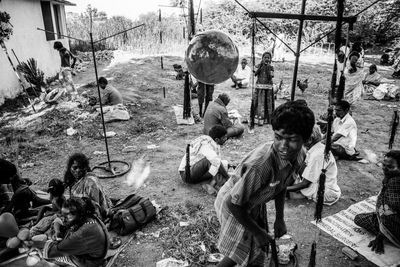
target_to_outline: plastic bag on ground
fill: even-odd
[[[156,267],[188,267],[189,265],[187,261],[178,260],[171,257],[170,258],[164,259],[156,263]]]

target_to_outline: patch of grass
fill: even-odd
[[[87,121],[81,122],[77,125],[74,128],[79,131],[79,136],[83,136],[87,138],[98,139],[103,139],[102,134],[101,136],[102,131],[101,127],[101,123],[100,123],[95,120],[89,120]]]
[[[191,266],[205,266],[209,255],[218,252],[216,245],[220,227],[218,220],[214,214],[207,213],[203,210],[203,206],[192,202],[186,201],[185,205],[180,205],[172,210],[169,209],[162,211],[160,221],[169,227],[166,231],[162,232],[161,244],[165,258],[172,257],[182,260],[187,260]],[[189,225],[183,227],[178,224],[183,221],[189,223]]]
[[[25,142],[19,144],[20,151],[20,155],[25,158],[29,158],[33,155],[37,155],[41,153],[49,150],[45,143],[41,142]]]
[[[70,124],[72,119],[71,114],[70,116],[71,111],[61,111],[57,109],[52,109],[52,110],[48,112],[41,117],[42,123],[38,125],[38,126],[35,131],[39,136],[42,135],[49,135],[53,137],[57,137],[63,135],[65,130],[69,127]]]
[[[137,135],[145,133],[151,133],[156,131],[160,129],[165,129],[165,123],[166,122],[162,121],[151,120],[151,118],[140,118],[138,117],[136,121],[135,121],[131,124],[129,129],[128,132],[133,135]]]

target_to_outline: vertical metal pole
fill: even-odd
[[[104,119],[103,109],[102,105],[100,87],[99,88],[98,77],[97,66],[96,61],[95,52],[93,39],[92,32],[90,32],[90,39],[92,52],[94,65],[96,81],[99,99],[100,109],[101,117],[102,121],[103,131],[106,148],[107,155],[108,165],[110,171],[112,170],[111,168],[110,157],[109,152],[107,139],[106,130]]]
[[[183,39],[185,39],[185,27],[183,27]]]
[[[190,165],[190,144],[187,144],[186,151],[186,157],[185,174],[186,182],[189,181],[190,181],[191,174]]]
[[[161,69],[163,69],[163,58],[161,55],[160,59]]]
[[[166,98],[166,90],[164,86],[163,89],[163,97]]]
[[[295,57],[295,64],[293,74],[292,86],[291,97],[291,101],[293,101],[295,96],[295,92],[297,79],[297,75],[299,62],[300,52],[301,44],[302,32],[304,21],[302,18],[300,21],[298,32],[297,41],[297,47]],[[302,0],[301,15],[304,15],[305,13],[306,0]]]
[[[188,9],[189,21],[188,26],[189,32],[188,36],[189,42],[192,39],[195,34],[195,24],[194,11],[193,0],[188,0]]]
[[[255,70],[255,49],[254,51],[255,36],[256,18],[253,18],[252,25],[251,34],[251,53],[252,63],[251,61],[252,67],[251,65],[252,70],[251,89],[252,95],[251,99],[250,116],[250,120],[249,125],[250,130],[252,130],[254,129],[255,121],[254,122],[255,116],[255,110],[254,87],[254,82],[255,78],[254,74]]]
[[[331,93],[327,95],[329,95],[329,104],[332,104],[333,99],[335,95],[336,85],[338,72],[337,63],[337,56],[340,50],[341,38],[342,26],[344,7],[344,0],[338,0],[337,3],[337,19],[336,23],[335,42],[335,51],[334,64],[331,82]],[[336,95],[340,98],[342,94],[341,92],[337,92]],[[342,87],[341,89],[337,91],[342,91]],[[346,65],[346,61],[345,59],[345,63]],[[339,100],[341,99],[336,99]]]
[[[162,38],[162,32],[161,17],[161,9],[159,9],[159,22],[160,26],[159,24],[160,28],[160,34],[159,32],[160,36],[160,44],[162,44],[163,43]]]
[[[184,92],[184,96],[183,113],[183,119],[187,119],[191,117],[191,91],[189,81],[189,75],[190,75],[188,71],[185,72]]]

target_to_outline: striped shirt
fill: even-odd
[[[255,221],[260,222],[260,218],[265,217],[265,204],[273,199],[293,181],[292,174],[298,173],[305,159],[306,152],[303,147],[294,163],[281,159],[271,144],[265,144],[260,146],[248,154],[242,161],[236,169],[234,174],[219,191],[215,204],[216,213],[221,224],[221,228],[218,246],[220,252],[234,261],[240,266],[245,266],[262,262],[265,256],[261,249],[256,246],[254,239],[249,231],[244,228],[231,213],[226,204],[226,200],[230,195],[232,203],[246,208]]]

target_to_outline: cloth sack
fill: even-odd
[[[120,121],[125,121],[130,119],[130,116],[128,111],[126,107],[121,104],[116,105],[103,108],[104,116],[104,120],[107,124],[107,122]]]
[[[375,90],[373,92],[373,97],[378,100],[382,100],[385,96],[387,92],[388,94],[388,84],[382,84],[375,88]]]
[[[233,124],[234,125],[238,125],[240,124],[241,126],[241,119],[242,117],[238,111],[239,110],[233,109],[235,110],[231,110],[228,112],[228,116],[229,118]]]

